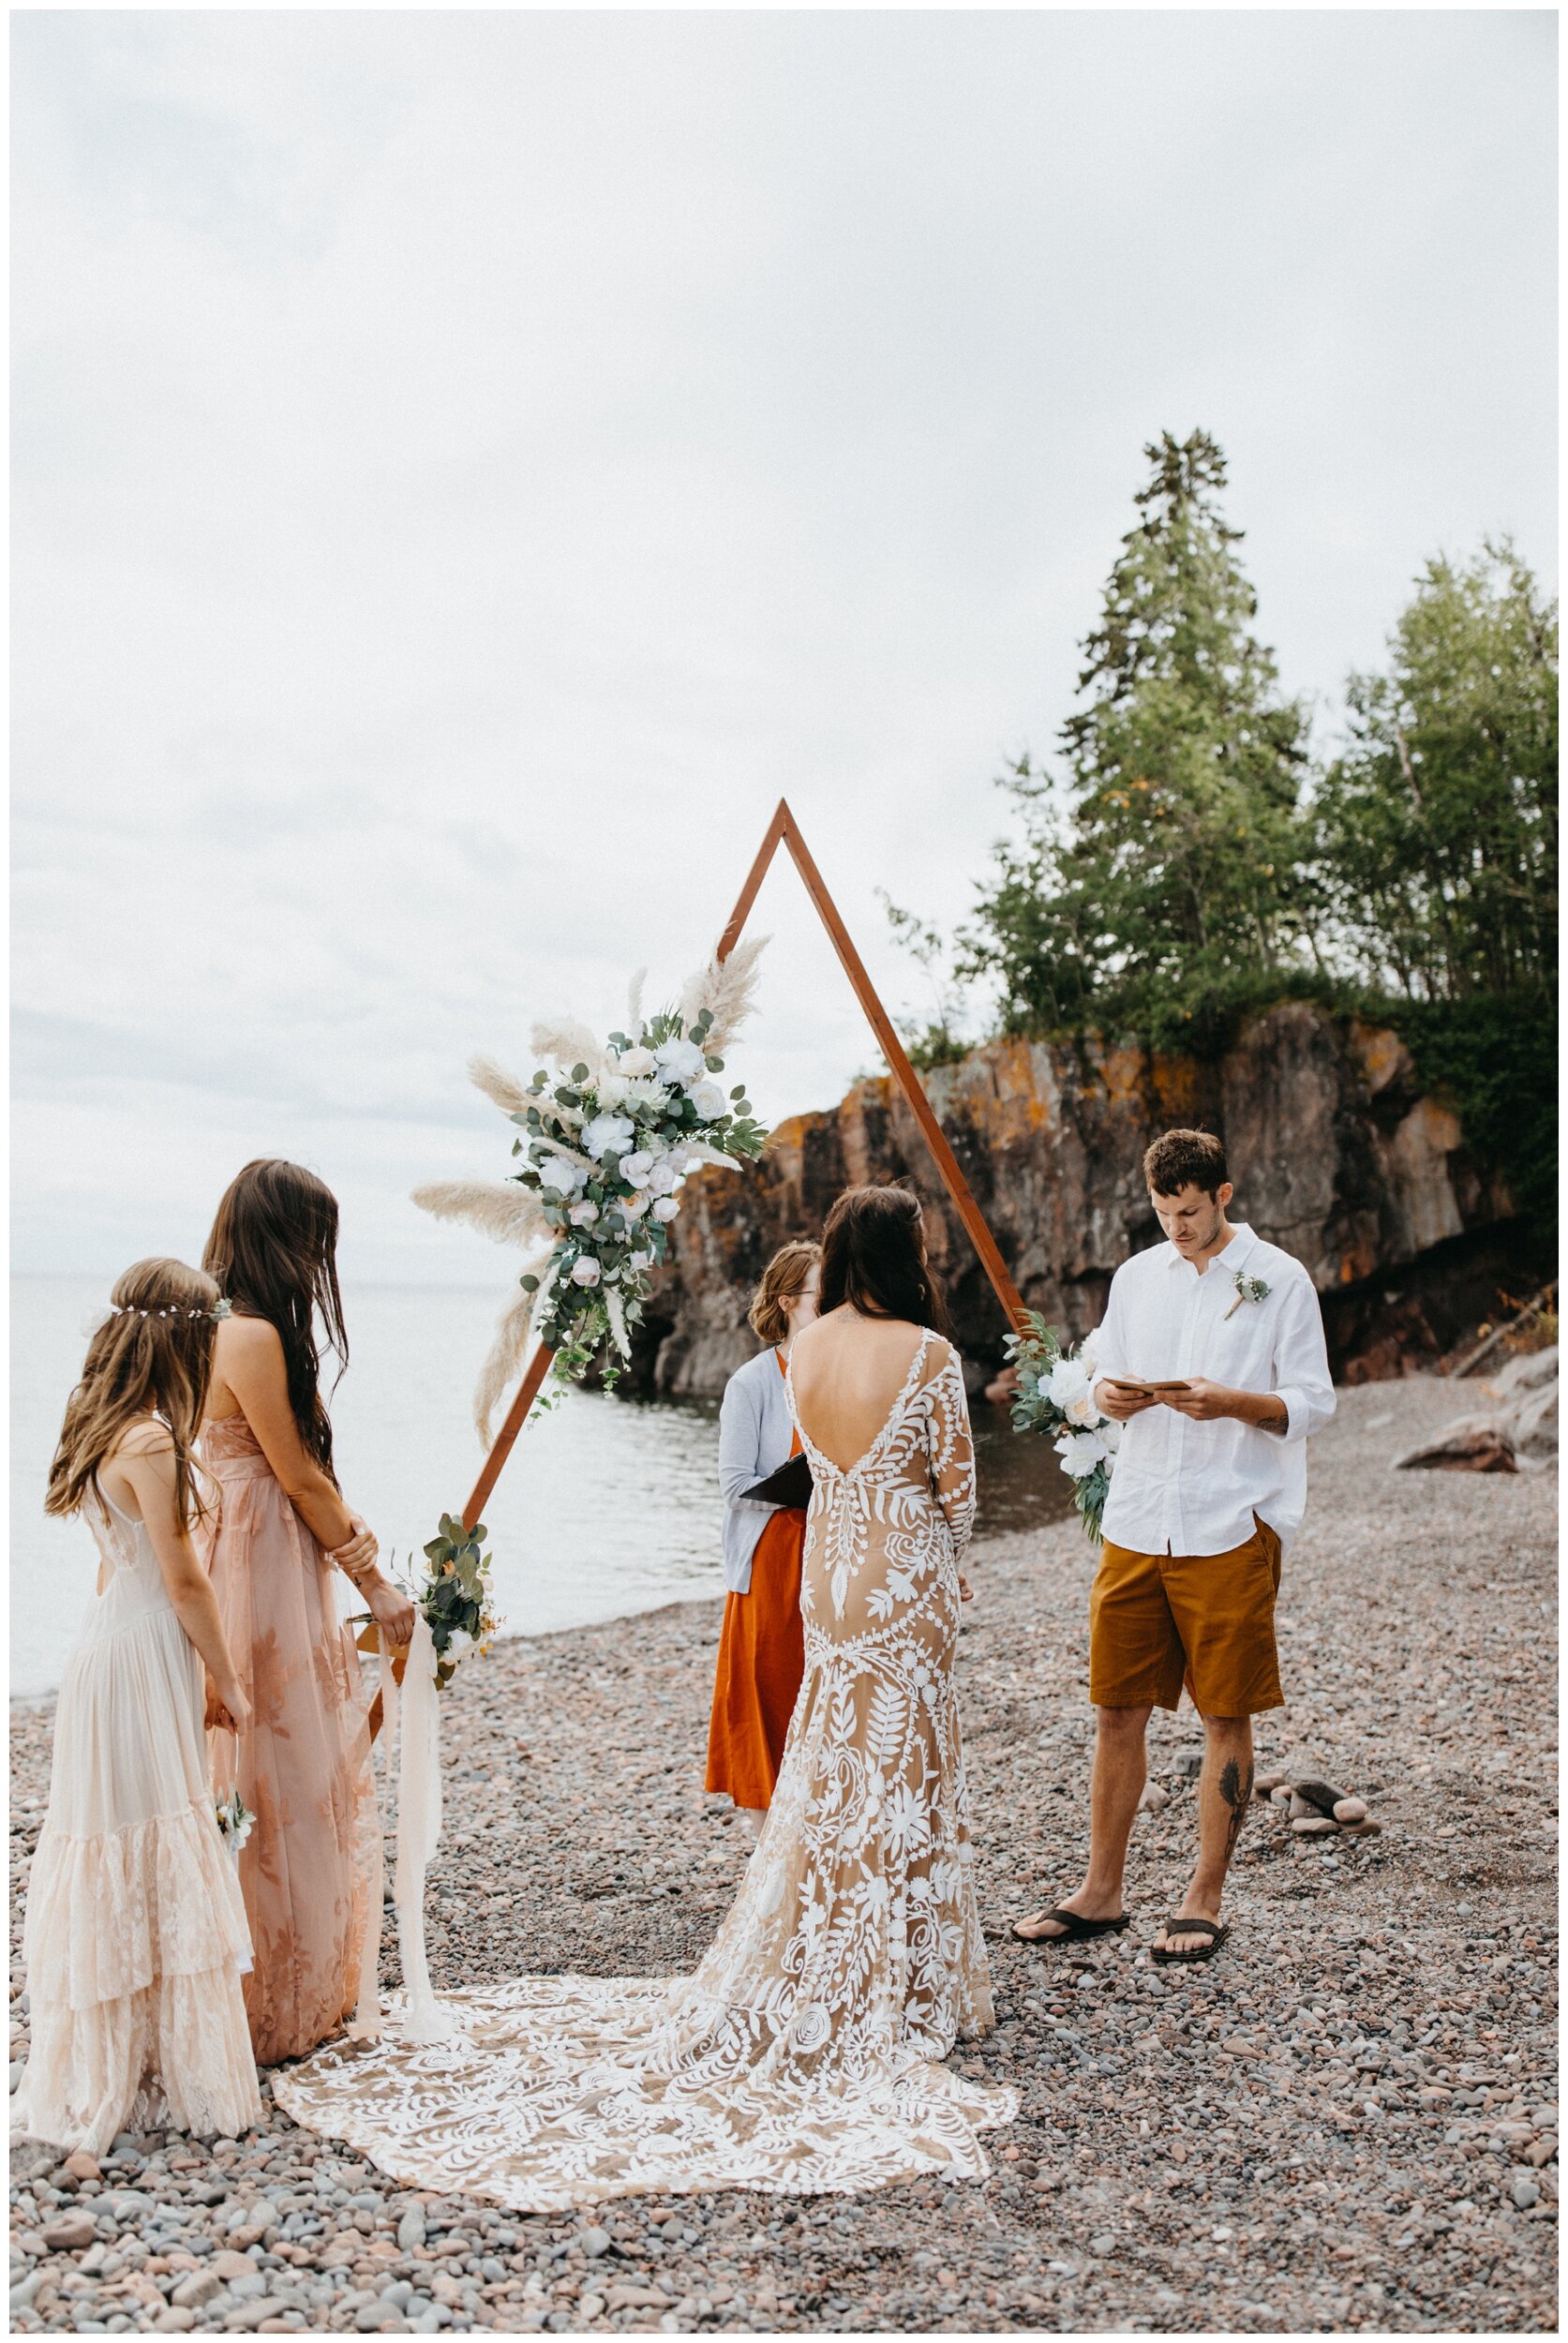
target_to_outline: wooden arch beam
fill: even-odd
[[[720,942],[717,956],[722,962],[734,948],[780,844],[786,847],[871,1025],[891,1072],[925,1138],[948,1192],[1007,1315],[1015,1328],[1022,1328],[1025,1306],[924,1090],[786,803],[782,799]]]
[[[997,1246],[873,982],[785,801],[781,799],[717,947],[716,958],[723,963],[735,948],[781,843],[792,858],[898,1084],[927,1142],[947,1191],[1011,1324],[1022,1326],[1024,1306]],[[462,1517],[467,1528],[475,1528],[547,1373],[553,1353],[542,1348],[535,1351],[511,1407],[464,1508]]]

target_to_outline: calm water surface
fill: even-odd
[[[717,1403],[637,1402],[580,1391],[525,1429],[486,1510],[499,1600],[508,1632],[532,1635],[652,1608],[676,1599],[723,1595],[716,1489]],[[353,1364],[332,1401],[338,1468],[346,1493],[402,1567],[437,1530],[441,1512],[459,1510],[482,1461],[468,1400],[505,1293],[502,1280],[494,1291],[362,1287],[345,1294]],[[20,1278],[12,1281],[11,1692],[28,1696],[53,1689],[94,1582],[97,1554],[85,1527],[44,1518],[41,1499],[66,1399],[81,1367],[83,1316],[107,1297],[101,1280]],[[1070,1491],[1047,1441],[1012,1436],[1004,1415],[977,1402],[981,1533],[1025,1528],[1067,1514]]]

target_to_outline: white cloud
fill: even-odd
[[[1421,558],[1506,526],[1545,560],[1553,466],[1550,24],[1518,14],[234,14],[23,15],[16,23],[16,758],[20,1262],[109,1271],[192,1222],[246,1155],[287,1147],[343,1187],[347,1244],[391,1273],[487,1276],[494,1265],[401,1201],[412,1180],[505,1147],[459,1070],[476,1045],[518,1059],[533,1014],[568,1006],[613,1022],[638,961],[670,988],[717,932],[777,796],[787,792],[877,978],[917,1007],[922,984],[886,942],[874,888],[951,920],[1003,816],[988,783],[1005,751],[1050,747],[1151,434],[1204,422],[1232,456],[1232,505],[1289,685],[1331,692],[1379,643]],[[746,1065],[769,1112],[827,1103],[874,1051],[826,945],[782,873],[758,909],[778,938]]]

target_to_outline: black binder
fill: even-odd
[[[745,1500],[767,1502],[784,1507],[804,1509],[811,1503],[813,1483],[808,1458],[802,1454],[792,1457],[771,1474],[743,1492]]]

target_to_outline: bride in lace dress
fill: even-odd
[[[850,2192],[932,2171],[978,2178],[990,2168],[978,2133],[1014,2119],[1017,2094],[967,2082],[943,2065],[956,2039],[979,2036],[993,2021],[979,1921],[952,1673],[963,1587],[957,1566],[974,1521],[974,1459],[959,1358],[931,1323],[938,1314],[916,1198],[902,1189],[859,1188],[838,1200],[824,1235],[821,1321],[800,1335],[790,1360],[789,1396],[815,1481],[802,1564],[805,1672],[772,1804],[736,1903],[694,1975],[678,1979],[530,1977],[445,1997],[462,2033],[431,2047],[399,2043],[335,2046],[274,2079],[275,2097],[300,2124],[348,2142],[405,2185],[490,2198],[519,2210],[553,2210],[644,2191]]]

